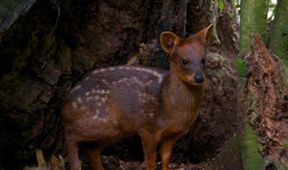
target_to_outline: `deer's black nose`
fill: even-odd
[[[202,74],[198,72],[196,72],[194,76],[194,79],[196,83],[202,83],[204,80]]]

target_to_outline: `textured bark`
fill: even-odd
[[[173,0],[167,0],[169,1],[164,1],[162,2],[163,4],[160,11],[161,11],[159,18],[157,22],[157,29],[156,27],[157,33],[157,40],[159,40],[159,36],[161,32],[169,30],[169,31],[173,31],[178,34],[178,35],[183,37],[186,33],[186,28],[187,6],[188,0],[181,0],[177,1]],[[159,66],[162,68],[166,69],[169,67],[168,60],[166,54],[162,51],[161,51],[157,54],[159,55],[158,60]],[[157,47],[160,48],[160,46]]]
[[[245,52],[250,51],[251,41],[251,37],[254,37],[255,33],[259,33],[265,40],[267,36],[266,26],[267,24],[266,22],[268,7],[268,0],[262,1],[264,0],[242,0],[241,3],[241,13],[240,36],[240,50],[242,55]],[[249,109],[247,103],[245,102],[246,98],[241,100],[239,97],[238,102],[239,109],[238,112],[240,119],[241,117],[240,124],[239,134],[241,137],[241,145],[240,145],[243,164],[244,169],[262,169],[264,162],[261,155],[257,150],[259,144],[257,140],[257,136],[254,131],[247,122],[247,113]],[[236,61],[237,68],[239,80],[238,88],[242,90],[245,79],[246,81],[247,67],[242,58],[238,57]]]
[[[279,0],[278,5],[277,3],[275,18],[272,23],[271,26],[271,31],[269,35],[269,47],[272,51],[275,54],[280,57],[280,58],[283,62],[285,64],[287,77],[288,75],[288,28],[287,29],[288,21],[288,12],[287,14],[288,8],[288,1],[286,0]]]
[[[272,160],[274,160],[276,165],[278,160],[282,161],[287,168],[288,166],[288,151],[286,146],[287,144],[288,133],[287,132],[288,126],[287,122],[288,118],[288,102],[287,98],[288,94],[288,82],[285,76],[285,67],[279,58],[273,56],[265,46],[258,34],[252,42],[252,52],[246,55],[245,59],[249,66],[249,75],[243,92],[243,96],[248,102],[247,118],[248,123],[252,125],[253,129],[257,131],[257,142],[260,138],[260,143],[262,144],[261,155]],[[245,167],[252,167],[247,169],[263,168],[265,164],[256,164],[260,162],[254,162],[249,159]],[[254,138],[249,145],[245,145],[249,147],[256,147],[256,153],[259,148],[257,144],[253,142]],[[252,157],[250,155],[255,153],[250,153],[245,156]],[[251,135],[250,131],[247,135]],[[255,155],[252,159],[255,159]]]
[[[242,0],[241,3],[241,13],[240,38],[240,47],[241,51],[249,50],[250,48],[251,42],[250,38],[254,36],[252,35],[256,33],[259,32],[264,41],[267,39],[267,20],[266,22],[267,16],[269,0]]]
[[[12,0],[14,1],[8,0],[1,0],[0,3],[0,41],[1,39],[1,32],[3,32],[8,29],[21,14],[23,14],[29,10],[33,5],[36,1],[37,0]]]

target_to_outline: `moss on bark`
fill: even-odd
[[[240,39],[240,52],[242,56],[244,52],[250,51],[251,43],[251,38],[254,37],[255,33],[259,33],[261,35],[262,39],[266,40],[267,36],[267,16],[269,0],[241,0],[241,8]],[[257,135],[255,132],[246,121],[247,119],[248,108],[242,108],[241,112],[245,113],[239,113],[242,118],[242,122],[241,129],[243,136],[241,144],[241,153],[243,164],[244,169],[246,170],[263,169],[264,165],[263,159],[259,152],[260,145],[257,139]],[[237,61],[236,65],[239,79],[240,79],[238,87],[240,87],[241,90],[247,75],[242,73],[247,73],[247,67],[243,59],[244,58],[237,57]]]
[[[285,65],[286,69],[286,76],[288,76],[288,27],[287,29],[288,21],[288,12],[287,14],[288,8],[288,1],[286,0],[279,0],[278,5],[277,3],[275,18],[272,23],[271,25],[271,29],[269,41],[269,47],[273,53],[280,57]]]
[[[249,50],[251,44],[250,41],[252,35],[257,32],[260,33],[262,39],[265,41],[267,37],[267,33],[266,29],[267,25],[267,16],[269,1],[267,0],[242,0],[241,3],[241,16],[240,35],[241,33],[240,40],[240,49],[241,51],[245,50]]]

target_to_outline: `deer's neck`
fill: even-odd
[[[163,100],[164,107],[165,112],[178,121],[178,123],[182,123],[186,125],[188,127],[189,125],[193,123],[197,116],[197,112],[201,102],[202,102],[204,94],[204,87],[203,85],[193,86],[195,85],[186,84],[181,80],[174,74],[171,71],[170,74],[165,81],[163,85],[162,102]]]

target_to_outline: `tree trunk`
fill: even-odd
[[[287,29],[288,21],[288,12],[287,14],[288,8],[288,1],[286,0],[279,0],[276,9],[275,19],[273,21],[271,25],[271,31],[269,37],[269,47],[273,53],[277,55],[283,62],[285,65],[287,69],[288,67],[288,27]],[[288,77],[288,71],[286,68],[286,73]]]
[[[261,36],[265,41],[267,37],[267,16],[269,0],[241,0],[241,11],[240,38],[240,49],[241,51],[250,49],[251,41],[251,37],[253,37],[253,34],[257,32],[260,33]]]
[[[265,40],[267,36],[266,27],[267,23],[266,23],[268,8],[269,0],[241,0],[241,7],[240,40],[240,47],[241,53],[246,52],[250,50],[251,42],[251,37],[254,37],[255,33],[259,33]],[[247,106],[243,105],[243,100],[239,100],[238,105],[244,107],[239,109],[239,116],[241,117],[239,133],[243,135],[242,141],[240,146],[243,165],[244,169],[246,170],[263,169],[264,162],[261,155],[258,151],[260,145],[259,144],[256,133],[250,126],[247,119],[249,119],[245,114],[249,112]],[[240,79],[239,83],[244,83],[244,80],[247,73],[247,65],[243,62],[243,58],[238,58],[236,63],[238,68],[238,74]],[[238,84],[239,90],[243,88],[243,84]]]
[[[245,150],[254,151],[246,154],[250,160],[255,160],[255,162],[250,162],[249,167],[256,166],[260,168],[264,168],[264,164],[260,160],[250,159],[255,153],[261,152],[261,156],[265,157],[266,161],[264,162],[272,162],[272,160],[277,168],[281,165],[277,163],[280,160],[284,165],[288,166],[288,151],[285,146],[287,141],[288,136],[287,132],[288,126],[287,122],[288,106],[288,101],[286,97],[288,94],[288,82],[285,76],[285,67],[282,62],[270,53],[258,34],[252,41],[252,51],[245,56],[246,62],[249,63],[249,75],[243,92],[243,96],[248,101],[247,120],[256,132],[248,133],[245,136],[252,134],[255,136],[253,140],[245,140],[244,143],[251,142],[245,146],[249,148]],[[261,150],[258,149],[260,148],[259,141],[261,144]],[[260,161],[263,165],[259,164]]]
[[[286,164],[286,156],[282,157],[276,154],[280,152],[278,149],[283,145],[283,136],[287,136],[281,130],[276,132],[274,125],[281,124],[281,126],[286,126],[282,119],[280,122],[274,120],[275,114],[272,110],[280,110],[288,112],[280,108],[287,108],[287,103],[281,94],[285,91],[287,85],[283,85],[287,83],[282,73],[285,67],[282,67],[282,64],[270,54],[262,40],[263,39],[265,43],[267,38],[266,27],[267,7],[268,1],[247,1],[243,0],[241,3],[241,18],[240,41],[241,56],[244,58],[238,58],[236,63],[238,68],[238,73],[240,80],[239,85],[240,89],[239,104],[239,114],[242,119],[242,124],[240,127],[240,133],[242,137],[241,147],[241,152],[244,169],[264,169],[268,167],[279,167],[276,160],[282,160],[282,162]],[[266,164],[263,162],[270,162],[267,158],[274,160],[276,164],[270,163]],[[273,147],[270,139],[277,143],[277,147]],[[277,82],[273,84],[274,80],[282,80]],[[273,39],[274,38],[271,34],[269,38]],[[281,152],[286,155],[286,151]],[[278,100],[280,105],[276,104]],[[249,66],[247,67],[245,63]]]
[[[35,0],[13,0],[15,1],[7,0],[1,0],[0,3],[0,41],[1,39],[1,33],[2,33],[8,29],[15,21],[19,16],[19,15],[23,14],[29,10],[33,5],[35,2]]]
[[[168,30],[173,31],[179,34],[179,36],[185,36],[186,32],[186,27],[187,7],[188,1],[186,0],[175,1],[173,0],[168,0],[164,2],[161,9],[161,13],[159,17],[160,18],[157,22],[156,28],[157,37],[156,37],[158,41],[161,33],[161,32],[166,31]],[[169,68],[168,59],[166,53],[163,51],[159,51],[158,54],[158,64],[160,68],[167,69]],[[158,48],[162,48],[159,45]]]

